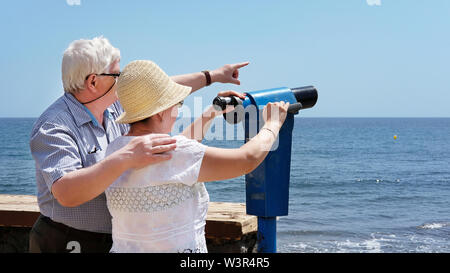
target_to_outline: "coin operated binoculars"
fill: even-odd
[[[246,186],[246,206],[247,214],[258,216],[257,251],[261,253],[276,253],[276,216],[288,216],[290,168],[291,162],[292,133],[294,124],[294,115],[298,114],[300,110],[311,108],[316,104],[318,97],[318,92],[312,85],[307,87],[291,88],[284,87],[257,91],[247,92],[245,100],[235,97],[216,97],[212,104],[225,110],[228,105],[234,106],[234,110],[223,115],[228,123],[235,124],[243,122],[245,133],[245,142],[247,142],[258,133],[264,124],[263,111],[264,106],[271,102],[285,101],[290,103],[286,119],[272,148],[263,162],[253,171],[245,176]]]

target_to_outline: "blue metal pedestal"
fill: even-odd
[[[258,228],[257,241],[258,247],[257,249],[258,253],[277,253],[276,234],[276,217],[264,217],[258,216]]]

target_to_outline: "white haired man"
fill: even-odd
[[[155,163],[170,159],[170,154],[164,153],[176,149],[176,140],[165,134],[156,134],[144,136],[135,139],[118,151],[105,158],[105,152],[108,144],[116,138],[128,132],[129,126],[113,122],[124,112],[115,93],[116,80],[120,74],[120,51],[112,46],[105,37],[97,37],[91,40],[78,40],[71,43],[64,53],[62,64],[62,78],[65,93],[43,112],[36,122],[32,130],[30,140],[30,149],[36,165],[36,178],[38,193],[38,201],[41,214],[30,232],[29,252],[109,252],[112,244],[111,233],[111,216],[107,208],[106,199],[104,192],[106,188],[128,169],[139,168]],[[192,92],[212,83],[216,82],[240,84],[238,79],[239,69],[249,63],[240,63],[224,66],[215,70],[182,75],[171,77],[176,83],[192,87]]]

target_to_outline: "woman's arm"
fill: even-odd
[[[203,139],[210,126],[211,122],[219,113],[215,110],[213,106],[210,106],[202,115],[202,116],[198,118],[184,130],[181,134],[187,138],[196,140],[200,143]]]
[[[198,179],[199,182],[205,182],[229,179],[249,173],[262,163],[270,150],[278,135],[278,133],[286,117],[289,103],[279,102],[281,103],[269,103],[264,110],[264,116],[267,116],[266,122],[257,135],[244,145],[237,149],[225,149],[210,147],[207,148],[204,155]]]
[[[227,83],[231,83],[235,84],[240,85],[240,81],[238,80],[239,74],[239,69],[249,64],[249,62],[243,62],[245,63],[229,64],[225,65],[222,67],[215,70],[210,71],[211,81],[212,83],[216,82]],[[206,86],[207,85],[205,74],[201,72],[186,74],[174,76],[170,78],[179,84],[192,87],[192,93]]]
[[[188,127],[180,134],[190,139],[194,139],[201,142],[209,128],[213,119],[217,116],[230,111],[234,109],[231,105],[229,109],[222,111],[218,111],[211,105],[202,115],[202,116],[198,118]],[[242,98],[240,99],[245,99],[245,95],[243,93],[239,93],[235,91],[230,90],[226,91],[222,91],[217,94],[217,96],[227,97],[230,96],[236,96]]]

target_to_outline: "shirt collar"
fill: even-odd
[[[91,121],[92,121],[90,110],[89,112],[86,112],[87,108],[80,103],[72,94],[66,92],[64,95],[65,100],[70,112],[71,112],[78,127],[79,127]]]
[[[94,126],[99,126],[97,121],[90,110],[82,104],[71,94],[66,92],[64,95],[65,100],[68,107],[73,116],[78,127],[79,127],[89,122],[93,122]],[[107,108],[104,112],[104,116],[111,119],[112,115],[111,114],[116,112],[112,104],[111,106]]]
[[[115,115],[116,111],[114,107],[114,105],[112,105],[110,106],[105,110],[104,114],[111,118],[112,118],[112,114],[114,113]]]

